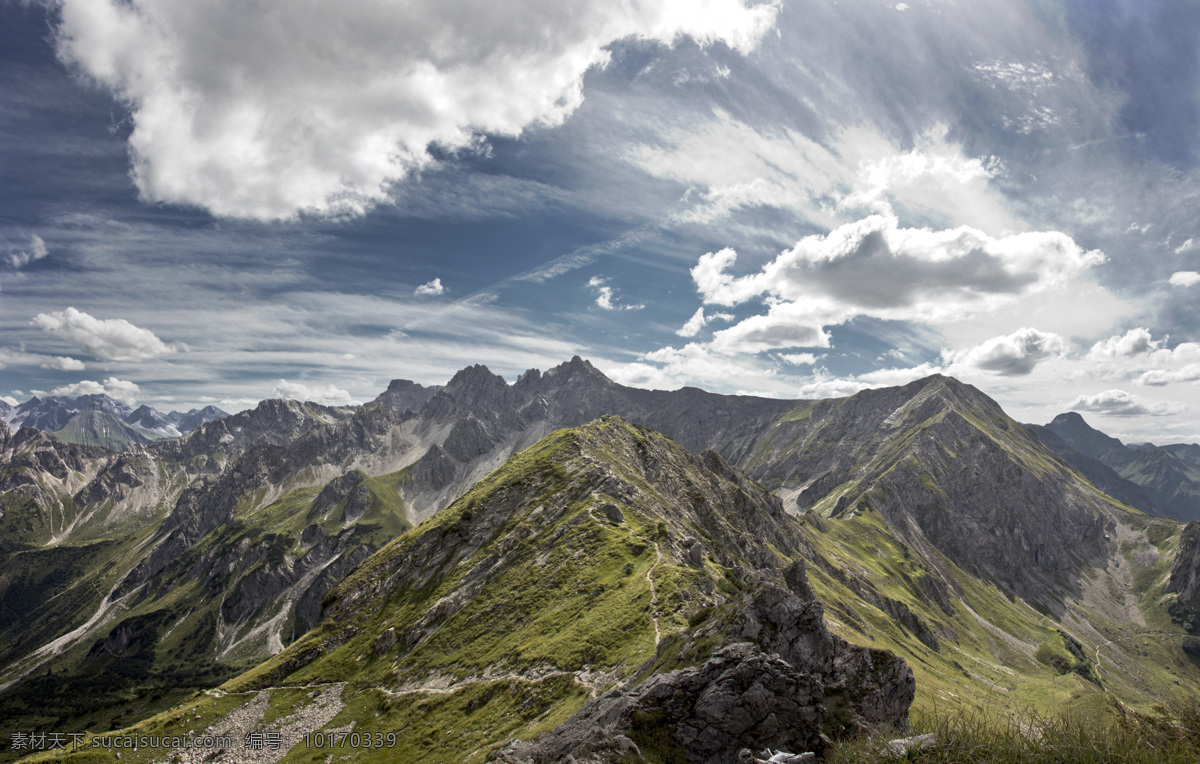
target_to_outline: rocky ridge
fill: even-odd
[[[681,753],[693,761],[732,761],[743,746],[818,746],[868,724],[902,724],[915,691],[912,672],[892,653],[853,646],[825,629],[822,608],[808,584],[802,557],[807,545],[799,525],[774,498],[709,451],[696,457],[657,433],[608,417],[581,427],[554,433],[512,460],[444,512],[381,550],[329,594],[321,626],[230,688],[326,682],[347,661],[363,665],[365,683],[347,686],[344,695],[409,696],[417,688],[444,681],[453,697],[458,677],[465,697],[484,684],[540,702],[541,715],[578,707],[578,686],[604,692],[546,738],[497,754],[508,761],[561,761],[568,755],[612,762],[628,752]],[[380,722],[404,734],[414,721],[398,710]],[[453,755],[458,741],[449,748],[416,744],[411,756]],[[469,743],[490,749],[505,741],[510,728]]]

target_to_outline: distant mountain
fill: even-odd
[[[134,445],[150,443],[161,437],[173,437],[169,435],[160,435],[153,430],[149,430],[125,422],[113,414],[97,408],[87,408],[73,415],[62,428],[48,433],[56,438],[65,442],[100,446],[113,450],[122,450]]]
[[[1160,447],[1147,443],[1126,446],[1119,440],[1091,427],[1077,412],[1059,414],[1045,427],[1030,426],[1045,445],[1078,469],[1100,488],[1116,498],[1151,514],[1186,521],[1200,521],[1200,444],[1182,444]]]
[[[5,417],[6,423],[15,428],[23,426],[45,431],[59,430],[66,425],[70,418],[85,406],[77,405],[74,399],[54,396],[39,397],[35,396],[11,410]]]
[[[170,420],[169,416],[164,414],[149,406],[143,405],[132,412],[124,419],[125,423],[147,433],[153,433],[161,437],[179,437],[182,433]]]
[[[1168,516],[1151,495],[1140,485],[1124,478],[1113,469],[1097,459],[1085,455],[1073,448],[1061,437],[1047,426],[1026,424],[1025,426],[1033,432],[1040,442],[1069,464],[1098,488],[1114,498],[1130,506],[1156,516]]]
[[[1074,411],[1057,415],[1046,427],[1057,435],[1072,448],[1085,456],[1099,460],[1106,452],[1125,448],[1122,442],[1088,425],[1082,416]]]
[[[1173,444],[1162,447],[1170,452],[1178,458],[1193,465],[1200,467],[1200,445],[1196,444]]]
[[[208,405],[201,409],[191,409],[185,413],[173,411],[166,415],[167,420],[178,429],[180,433],[189,433],[201,424],[229,416],[229,414],[216,406]]]
[[[199,410],[193,409],[186,413],[172,412],[164,414],[149,406],[143,405],[135,409],[106,395],[94,394],[74,398],[54,396],[35,397],[15,407],[4,404],[0,411],[0,417],[13,428],[30,427],[47,432],[66,442],[96,445],[118,450],[167,438],[177,438],[200,424],[227,416],[226,412],[211,405]]]

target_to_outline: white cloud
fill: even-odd
[[[703,306],[701,306],[676,333],[678,336],[687,337],[694,337],[699,331],[707,322],[704,312]]]
[[[77,371],[84,370],[86,367],[83,362],[73,358],[60,356],[43,356],[44,360],[38,365],[42,368],[66,371]]]
[[[1194,248],[1195,248],[1194,240],[1193,238],[1189,238],[1173,251],[1177,254],[1181,254]]]
[[[0,400],[6,403],[11,406],[15,406],[19,405],[19,401],[15,398],[11,396],[0,396]]]
[[[140,394],[139,386],[131,381],[110,377],[102,382],[104,383],[87,380],[55,388],[51,391],[51,395],[58,396],[77,397],[81,395],[89,395],[104,394],[129,406],[135,405]]]
[[[994,235],[1023,228],[1010,211],[1003,195],[989,183],[1004,170],[995,159],[967,156],[961,147],[947,140],[948,128],[940,124],[917,136],[913,148],[903,149],[877,130],[859,126],[833,131],[823,145],[794,130],[768,130],[737,121],[724,111],[715,110],[713,119],[699,124],[689,120],[660,133],[661,139],[631,151],[627,159],[645,171],[690,187],[684,199],[692,204],[675,217],[680,222],[713,222],[740,209],[765,206],[791,210],[822,226],[831,228],[846,220],[845,215],[865,208],[875,211],[890,211],[894,206],[944,225],[970,224]]]
[[[1167,416],[1180,413],[1186,409],[1184,405],[1173,402],[1150,401],[1122,390],[1114,389],[1091,395],[1080,395],[1067,406],[1069,410],[1087,411],[1108,416]]]
[[[944,371],[942,367],[926,362],[915,367],[882,369],[858,375],[852,378],[857,382],[864,383],[864,387],[898,386],[939,373]]]
[[[701,328],[715,320],[731,321],[735,318],[731,314],[720,312],[706,315],[702,305],[693,315],[676,333],[678,336],[687,337],[693,337],[699,332]]]
[[[1144,372],[1138,379],[1139,383],[1150,386],[1163,386],[1174,383],[1195,381],[1200,380],[1200,363],[1192,363],[1175,370],[1156,369]]]
[[[999,220],[1004,227],[1011,227],[1016,224],[1007,213],[998,209],[987,182],[1004,171],[996,158],[966,157],[958,146],[946,142],[947,127],[940,125],[918,138],[918,145],[905,153],[891,153],[873,160],[860,162],[854,189],[839,201],[838,208],[864,208],[887,214],[893,211],[892,199],[916,211],[963,220],[957,215],[948,215],[947,211],[967,205],[972,208],[968,219],[978,226],[981,220]]]
[[[280,379],[273,391],[273,395],[282,398],[304,401],[311,401],[328,405],[356,405],[349,392],[331,385],[323,386],[312,386]]]
[[[439,277],[431,281],[416,288],[413,294],[416,296],[421,296],[432,295],[430,296],[442,295],[445,291]]]
[[[638,3],[599,3],[577,0],[554,3],[498,3],[482,0],[418,0],[401,4],[363,0],[308,5],[276,0],[247,4],[230,0],[198,3],[187,0],[62,0],[58,45],[60,59],[77,66],[133,107],[130,146],[135,183],[146,200],[202,206],[217,215],[268,220],[292,218],[301,211],[324,215],[357,214],[386,197],[388,185],[433,162],[430,145],[453,151],[478,147],[480,133],[518,135],[530,124],[558,125],[581,104],[583,75],[591,67],[609,62],[608,44],[632,36],[670,44],[683,35],[706,45],[720,40],[746,54],[773,24],[779,8],[769,3],[746,7],[741,0],[656,0]]]
[[[783,362],[788,364],[801,366],[814,364],[818,359],[817,355],[810,353],[801,353],[791,354],[777,353],[774,357]]]
[[[76,359],[63,356],[50,356],[6,348],[0,348],[0,370],[10,365],[29,366],[35,365],[41,368],[68,371],[84,370],[86,367],[84,363]]]
[[[69,306],[65,311],[39,314],[32,320],[32,324],[47,332],[61,336],[77,345],[95,358],[108,361],[138,361],[156,357],[174,351],[149,330],[139,327],[123,319],[99,319]]]
[[[1126,358],[1146,354],[1163,346],[1164,340],[1154,341],[1148,329],[1140,327],[1128,331],[1124,336],[1113,336],[1094,344],[1088,353],[1087,358],[1091,360],[1111,360],[1117,358]]]
[[[1170,286],[1187,287],[1200,283],[1200,272],[1190,271],[1181,271],[1173,274],[1169,280]]]
[[[586,284],[596,291],[596,305],[605,310],[639,310],[644,308],[644,304],[626,304],[620,305],[616,303],[616,294],[614,289],[607,285],[607,279],[599,276],[593,276]]]
[[[992,338],[975,346],[957,350],[945,349],[941,355],[953,367],[984,370],[1004,376],[1021,376],[1030,374],[1040,361],[1053,357],[1060,357],[1066,353],[1068,346],[1065,340],[1056,334],[1025,327],[1011,334]]]
[[[751,317],[714,336],[714,345],[729,351],[749,352],[795,346],[829,347],[825,327],[840,324],[857,316],[945,325],[997,311],[1030,295],[1065,286],[1106,258],[1098,251],[1084,251],[1070,237],[1058,232],[1023,233],[996,238],[968,226],[945,230],[901,228],[895,215],[881,214],[841,226],[827,234],[806,237],[752,275],[736,277],[727,272],[738,256],[729,248],[702,256],[691,272],[705,303],[734,306],[764,294],[769,306],[767,314]]]
[[[10,261],[13,267],[17,269],[22,268],[30,263],[46,257],[49,253],[44,241],[38,235],[32,235],[29,248],[28,250],[21,251],[10,256]]]

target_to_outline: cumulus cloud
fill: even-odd
[[[130,406],[134,406],[140,394],[140,387],[131,381],[110,377],[102,382],[86,380],[71,384],[58,387],[52,390],[51,394],[57,396],[77,397],[81,395],[90,395],[103,394]]]
[[[44,241],[38,235],[32,235],[29,248],[18,252],[10,256],[10,261],[13,267],[17,269],[22,268],[30,263],[46,257],[49,253]]]
[[[1175,370],[1155,369],[1144,372],[1138,379],[1139,383],[1150,386],[1163,386],[1174,383],[1195,381],[1200,380],[1200,363],[1192,363]]]
[[[1160,348],[1164,345],[1164,340],[1154,341],[1149,330],[1143,327],[1139,327],[1128,331],[1125,335],[1111,337],[1093,344],[1086,357],[1091,360],[1111,360],[1117,358],[1127,358],[1145,354]]]
[[[901,228],[895,215],[881,213],[836,228],[827,235],[808,236],[755,273],[738,277],[727,272],[738,256],[731,248],[703,255],[691,272],[704,303],[733,306],[763,296],[769,304],[768,313],[748,318],[714,336],[714,346],[747,352],[795,346],[829,347],[825,327],[840,324],[858,316],[943,325],[1006,307],[1025,296],[1068,284],[1089,268],[1106,260],[1100,252],[1083,250],[1070,237],[1058,232],[1036,232],[994,237],[967,226],[939,231]]]
[[[331,385],[323,386],[312,386],[280,379],[272,392],[276,397],[304,401],[311,401],[327,405],[356,405],[349,392]]]
[[[702,305],[676,333],[678,336],[687,337],[693,337],[706,325],[715,320],[731,321],[735,318],[731,314],[719,312],[707,315]]]
[[[75,371],[84,370],[86,367],[83,362],[70,357],[56,356],[42,356],[43,360],[38,364],[41,368],[65,371]]]
[[[1114,389],[1091,395],[1081,395],[1069,404],[1068,410],[1086,411],[1108,416],[1166,416],[1178,414],[1187,408],[1183,404],[1171,402],[1150,401],[1122,390]]]
[[[632,36],[670,44],[685,35],[705,45],[720,41],[746,54],[773,24],[779,8],[768,3],[747,7],[742,0],[653,0],[637,3],[599,3],[577,0],[554,3],[498,3],[482,0],[418,0],[401,4],[361,0],[311,5],[277,0],[248,4],[226,0],[198,3],[187,0],[62,0],[57,52],[63,61],[78,67],[132,106],[130,145],[133,179],[145,200],[202,206],[216,215],[267,220],[291,218],[302,211],[325,215],[359,214],[386,196],[388,185],[433,162],[430,146],[452,151],[477,147],[480,133],[518,135],[530,124],[558,125],[581,104],[584,72],[609,61],[608,44]]]
[[[992,338],[972,347],[958,350],[944,349],[942,356],[952,366],[993,372],[1003,376],[1021,376],[1030,374],[1039,362],[1048,358],[1062,356],[1068,349],[1068,343],[1059,335],[1026,327],[1011,334]]]
[[[19,401],[15,398],[11,396],[0,396],[0,400],[6,403],[10,406],[14,407],[19,405]]]
[[[1188,287],[1200,283],[1200,272],[1190,271],[1181,271],[1173,274],[1169,280],[1170,285],[1180,287]]]
[[[431,281],[416,288],[413,294],[417,296],[435,296],[443,294],[445,290],[438,277]]]
[[[596,292],[596,305],[605,310],[639,310],[646,307],[642,304],[626,304],[620,305],[616,303],[616,294],[614,289],[606,284],[608,279],[598,276],[593,276],[586,284]]]
[[[94,357],[105,361],[138,361],[156,357],[174,351],[149,330],[136,326],[123,319],[99,319],[69,306],[65,311],[39,314],[33,318],[32,324],[49,333],[60,336],[75,344]]]
[[[838,202],[840,208],[864,207],[882,213],[893,212],[892,199],[901,200],[905,206],[929,213],[939,213],[965,202],[974,206],[988,197],[988,181],[1003,172],[1002,166],[996,158],[968,157],[963,155],[960,148],[945,141],[948,127],[941,124],[918,138],[918,145],[906,152],[894,153],[860,164],[854,189]],[[977,214],[973,217],[986,219],[995,217],[996,210],[990,209],[987,214]],[[1010,222],[1007,215],[1002,215],[1003,222]]]

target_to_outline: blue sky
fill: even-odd
[[[1200,441],[1200,47],[1200,7],[1174,2],[677,2],[608,3],[350,2],[307,7],[279,0],[252,4],[174,0],[5,2],[0,16],[0,394],[18,402],[38,393],[105,392],[169,411],[213,402],[231,411],[275,395],[338,403],[371,399],[397,376],[436,385],[467,364],[482,363],[508,378],[582,354],[623,384],[823,398],[946,372],[982,388],[1022,421],[1043,422],[1069,408],[1125,440]]]

